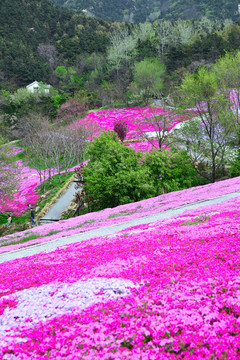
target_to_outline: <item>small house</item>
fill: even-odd
[[[34,82],[26,86],[26,89],[27,87],[28,91],[33,92],[37,92],[47,94],[49,94],[50,90],[50,85],[39,83],[38,81],[34,81]]]

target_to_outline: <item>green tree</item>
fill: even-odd
[[[84,188],[86,195],[86,201],[91,211],[97,211],[104,208],[113,207],[122,204],[134,202],[151,197],[155,195],[155,191],[153,183],[149,177],[149,171],[142,165],[141,154],[127,147],[120,142],[114,132],[103,133],[87,146],[87,151],[90,161],[83,171],[85,183]]]
[[[210,168],[210,173],[204,173],[204,175],[209,181],[214,182],[217,176],[217,171],[224,168],[226,147],[230,142],[233,130],[231,118],[232,114],[228,107],[228,99],[225,98],[223,93],[218,91],[218,83],[216,75],[205,67],[201,67],[196,74],[186,74],[186,75],[180,88],[183,104],[193,107],[195,120],[183,124],[182,128],[179,132],[181,138],[190,149],[193,160],[196,166],[196,157],[202,155],[202,161],[205,165],[209,164]]]
[[[226,53],[224,57],[220,58],[213,66],[213,70],[216,75],[219,88],[221,92],[225,94],[229,101],[228,104],[230,111],[231,109],[233,124],[234,128],[237,135],[238,145],[240,145],[240,70],[239,72],[240,66],[240,51],[234,53]]]
[[[199,185],[203,180],[198,175],[192,164],[189,156],[186,151],[178,151],[170,150],[172,151],[165,150],[161,151],[157,150],[153,150],[151,153],[147,153],[144,159],[144,163],[151,175],[152,180],[156,191],[156,195],[168,192],[173,191],[179,190]]]
[[[59,66],[57,67],[55,72],[58,78],[62,79],[62,80],[66,78],[67,74],[67,71],[65,67],[63,66]]]
[[[165,65],[155,58],[145,58],[144,60],[139,62],[135,64],[135,67],[133,75],[134,79],[132,86],[142,97],[144,101],[148,101],[152,96],[159,95],[163,88],[163,77],[165,73]]]

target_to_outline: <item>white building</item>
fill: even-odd
[[[34,82],[26,86],[26,89],[27,87],[28,91],[33,92],[37,92],[42,93],[49,94],[50,90],[50,85],[44,84],[39,83],[38,81],[34,81]]]

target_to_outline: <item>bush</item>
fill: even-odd
[[[230,163],[230,170],[229,168],[230,177],[233,177],[240,176],[240,150],[239,148],[237,155]]]
[[[85,200],[89,207],[89,211],[97,211],[105,208],[114,207],[119,205],[138,201],[152,197],[166,192],[179,190],[199,184],[201,180],[198,176],[192,165],[186,152],[157,151],[143,155],[139,152],[137,153],[132,149],[127,147],[119,141],[115,133],[110,131],[107,133],[103,132],[99,137],[89,144],[87,150],[90,160],[83,171],[83,175],[85,183],[84,190],[86,195]]]
[[[88,146],[87,150],[90,160],[87,166],[83,171],[85,183],[84,188],[86,195],[85,201],[87,202],[91,211],[96,211],[104,208],[116,206],[122,204],[134,202],[151,197],[155,195],[155,190],[152,181],[149,181],[149,170],[141,163],[141,154],[136,152],[132,149],[125,146],[119,141],[116,134],[112,132],[104,132]]]
[[[147,153],[145,157],[145,164],[149,171],[153,180],[154,184],[157,194],[184,189],[187,188],[198,185],[204,181],[197,173],[192,164],[186,151],[177,152],[173,150],[171,152],[167,150],[159,151],[160,150],[155,150],[150,153]]]

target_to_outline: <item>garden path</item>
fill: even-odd
[[[129,227],[147,223],[154,222],[158,220],[169,218],[178,215],[182,213],[186,210],[195,209],[199,207],[210,205],[215,203],[219,203],[232,198],[240,196],[240,191],[213,198],[205,200],[203,200],[177,207],[158,213],[148,216],[132,220],[122,223],[106,227],[104,227],[92,230],[69,236],[63,237],[47,242],[27,247],[22,248],[18,250],[13,251],[6,253],[0,254],[0,263],[37,254],[46,251],[46,252],[53,251],[55,248],[69,244],[96,237],[105,236],[110,235],[123,230]]]
[[[55,221],[60,219],[60,216],[63,211],[67,209],[76,193],[75,184],[75,182],[73,182],[62,195],[51,207],[47,213],[40,219],[41,224],[50,222]]]

